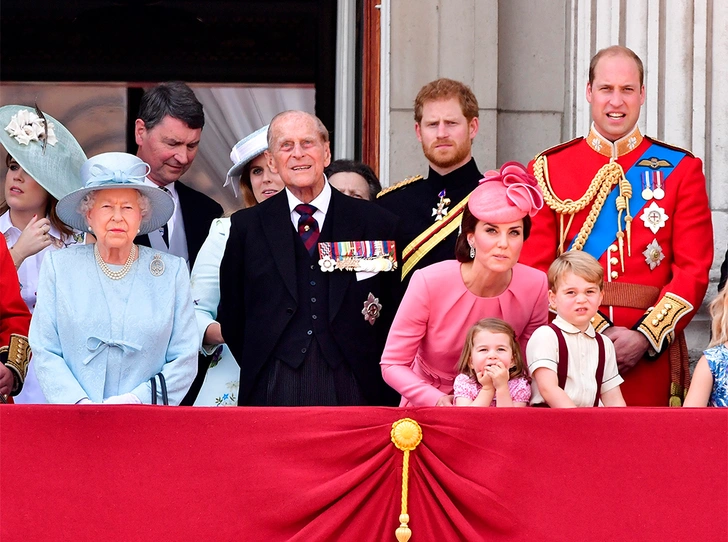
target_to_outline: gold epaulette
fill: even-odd
[[[592,325],[596,332],[602,333],[605,329],[613,325],[613,324],[605,315],[598,311],[595,315],[591,320]]]
[[[687,156],[694,158],[694,156],[691,151],[681,147],[667,143],[650,136],[643,136],[653,142],[670,149],[686,153]]]
[[[650,343],[652,349],[659,354],[673,341],[675,328],[679,320],[694,309],[693,305],[688,301],[674,294],[668,292],[659,300],[655,306],[647,311],[640,323],[636,326],[636,330],[644,334]]]
[[[386,188],[379,192],[376,197],[378,198],[386,194],[403,187],[412,183],[423,179],[422,175],[416,175],[407,178],[400,182]]]
[[[11,334],[9,346],[1,348],[2,354],[7,353],[7,361],[5,361],[6,367],[15,373],[15,383],[11,392],[12,395],[17,395],[22,389],[27,372],[31,354],[29,343],[27,337],[17,334]]]
[[[534,157],[534,160],[541,156],[545,156],[553,153],[557,151],[575,144],[579,142],[585,138],[580,136],[573,139],[569,141],[558,144],[547,149],[541,152]]]

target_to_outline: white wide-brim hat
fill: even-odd
[[[231,185],[235,195],[237,198],[237,186],[245,166],[252,160],[259,156],[268,148],[267,135],[269,125],[266,125],[242,139],[232,148],[230,157],[234,165],[230,169],[227,174],[226,182],[223,186]]]
[[[144,184],[144,180],[150,169],[149,165],[136,156],[119,152],[110,152],[97,155],[87,160],[81,168],[80,176],[86,186],[67,195],[58,202],[56,212],[63,222],[78,230],[90,232],[86,217],[80,211],[80,205],[84,197],[93,191],[111,189],[135,189],[149,198],[150,207],[141,222],[139,234],[146,234],[161,227],[168,222],[174,211],[174,202],[170,194],[158,187]]]
[[[84,186],[79,173],[86,159],[86,155],[72,134],[57,120],[46,113],[42,113],[48,125],[37,115],[34,107],[15,105],[0,106],[0,142],[8,153],[13,157],[23,170],[57,200]]]

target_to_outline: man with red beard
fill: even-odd
[[[593,321],[594,328],[610,338],[614,344],[619,370],[624,382],[620,389],[628,406],[679,406],[689,383],[688,355],[683,331],[700,306],[706,291],[713,254],[711,215],[701,161],[687,151],[644,136],[637,125],[645,95],[643,63],[631,49],[614,45],[598,52],[591,61],[586,92],[593,122],[588,134],[539,153],[530,166],[543,191],[546,204],[533,219],[532,232],[521,253],[520,262],[544,270],[565,250],[582,250],[596,257],[604,269],[605,284],[602,308]]]
[[[430,166],[426,180],[420,176],[411,177],[380,192],[377,200],[382,206],[400,216],[402,239],[402,279],[405,286],[415,270],[455,256],[455,246],[463,208],[469,195],[483,176],[472,157],[472,141],[478,132],[479,120],[478,102],[470,88],[460,82],[442,77],[425,85],[418,94],[414,103],[415,132]]]

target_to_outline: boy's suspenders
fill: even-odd
[[[557,372],[558,380],[558,385],[561,389],[565,389],[565,384],[567,379],[568,365],[568,348],[562,330],[554,324],[550,322],[549,327],[554,330],[557,338],[559,351],[559,356]],[[598,344],[598,364],[596,372],[597,391],[593,406],[598,406],[601,393],[600,393],[605,364],[605,350],[603,338],[600,333],[595,332],[595,337]]]

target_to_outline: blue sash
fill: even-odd
[[[669,148],[653,143],[646,149],[644,153],[625,174],[625,178],[629,181],[632,187],[632,196],[629,201],[629,205],[634,224],[647,201],[642,197],[642,176],[647,172],[653,172],[657,170],[647,165],[638,165],[641,161],[655,158],[659,161],[663,160],[671,165],[660,165],[659,170],[663,178],[663,184],[681,160],[686,156],[685,152]],[[583,249],[586,252],[599,259],[614,241],[618,223],[618,212],[616,206],[616,200],[619,195],[619,187],[615,185],[606,200]],[[625,230],[624,216],[623,212],[621,228]],[[576,236],[571,242],[569,249],[573,246]],[[639,210],[634,212],[635,207]]]

